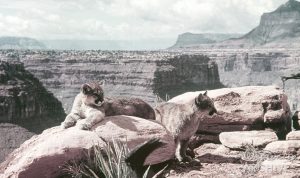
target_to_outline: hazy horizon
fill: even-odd
[[[20,0],[8,1],[0,0],[0,36],[30,37],[41,41],[48,42],[53,46],[55,41],[64,40],[67,45],[76,46],[79,41],[85,41],[84,43],[93,43],[96,41],[121,42],[115,46],[120,46],[133,45],[127,49],[160,49],[169,47],[175,43],[178,35],[186,32],[197,33],[235,33],[244,34],[256,27],[259,23],[260,17],[263,13],[272,11],[288,0],[270,0],[266,1],[254,0],[224,0],[221,4],[219,0],[192,0],[188,1],[180,0]]]

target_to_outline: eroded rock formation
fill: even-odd
[[[54,97],[52,93],[48,92],[38,80],[29,72],[25,70],[23,64],[19,62],[15,61],[11,61],[7,62],[3,61],[0,61],[0,121],[3,123],[13,123],[24,127],[31,131],[36,132],[40,132],[44,129],[53,126],[63,120],[65,116],[65,114],[61,104],[59,100]],[[42,120],[39,118],[41,117],[45,118]]]

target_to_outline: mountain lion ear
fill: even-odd
[[[81,88],[81,90],[83,94],[87,94],[91,93],[92,89],[88,84],[83,84]]]
[[[203,99],[203,95],[201,92],[198,96],[198,97],[195,98],[195,103],[198,107]]]
[[[200,93],[197,98],[198,102],[202,101],[204,96],[202,93]]]
[[[202,95],[207,96],[207,91],[204,91],[206,92]]]

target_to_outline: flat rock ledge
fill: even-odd
[[[222,132],[219,136],[219,138],[222,144],[227,147],[231,149],[240,149],[245,148],[246,145],[252,145],[255,147],[259,147],[261,148],[272,142],[277,141],[278,139],[275,133],[276,132],[266,131],[238,131],[234,132]]]
[[[163,146],[153,151],[146,159],[145,165],[160,163],[173,158],[175,151],[175,146],[173,138],[164,128],[163,126],[152,121],[130,116],[111,116],[113,117],[108,117],[97,125],[93,127],[91,131],[87,131],[81,130],[77,127],[72,127],[68,129],[63,129],[60,127],[55,127],[45,130],[42,134],[34,136],[30,139],[26,141],[17,149],[10,154],[3,163],[0,164],[0,177],[36,178],[41,177],[47,178],[56,177],[61,174],[61,168],[67,161],[83,159],[86,155],[86,152],[92,148],[96,144],[103,148],[106,144],[103,140],[110,141],[114,139],[127,143],[129,149],[133,149],[140,144],[152,138],[160,138],[161,141],[165,143]]]
[[[288,133],[286,137],[286,140],[300,140],[300,131],[293,131],[289,133]]]
[[[300,140],[283,140],[281,141],[277,141],[270,143],[266,146],[264,150],[276,154],[299,154],[300,144]]]

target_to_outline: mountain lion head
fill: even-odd
[[[83,101],[86,105],[90,105],[101,106],[103,104],[104,98],[104,94],[103,90],[101,86],[102,83],[94,82],[89,82],[91,83],[86,83],[82,85],[81,90],[81,91],[83,95]]]
[[[214,104],[213,100],[209,97],[207,95],[207,90],[204,94],[200,93],[195,99],[195,103],[198,108],[202,110],[207,110],[209,114],[210,115],[214,115],[212,114],[217,113],[217,111],[214,105]]]

